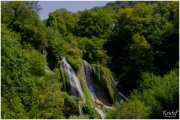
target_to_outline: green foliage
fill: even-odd
[[[108,2],[105,7],[112,7],[113,9],[113,10],[117,11],[119,9],[128,7],[132,7],[138,2],[134,1],[117,1],[113,2]]]
[[[81,115],[77,116],[73,115],[68,118],[70,119],[89,119],[89,115]]]
[[[76,33],[78,36],[91,38],[93,36],[98,36],[104,33],[107,29],[111,23],[111,17],[103,11],[100,10],[96,12],[88,10],[86,10],[81,13],[80,14],[79,19],[77,23],[76,29]]]
[[[142,91],[146,92],[146,90],[151,89],[153,92],[152,96],[158,101],[159,101],[164,109],[167,108],[171,109],[176,106],[178,102],[176,101],[178,98],[178,91],[179,93],[178,86],[178,78],[179,74],[177,69],[172,71],[171,71],[166,74],[162,77],[147,73],[143,74],[142,79],[142,81],[140,81],[139,89]]]
[[[1,107],[3,119],[49,119],[72,118],[82,119],[85,118],[100,118],[94,108],[96,103],[100,105],[102,100],[95,99],[95,104],[88,90],[87,84],[83,80],[81,71],[82,65],[82,58],[93,64],[93,83],[96,89],[111,103],[116,103],[112,109],[106,109],[108,118],[163,118],[161,111],[166,110],[172,111],[178,109],[179,103],[179,83],[178,79],[179,75],[177,71],[179,58],[179,5],[177,1],[173,1],[165,2],[161,1],[157,2],[135,2],[121,1],[109,2],[103,7],[96,7],[90,10],[86,10],[76,13],[72,13],[64,9],[59,9],[49,14],[48,20],[41,21],[38,15],[40,7],[37,1],[11,1],[7,2],[2,2],[1,13],[2,17],[1,34],[1,58],[2,62],[1,67]],[[85,114],[78,116],[79,100],[77,97],[72,97],[67,94],[70,86],[67,74],[62,70],[58,66],[62,56],[66,57],[69,63],[76,72],[81,84],[85,97],[87,105],[82,106]],[[110,75],[110,69],[112,70],[118,83],[117,85],[118,89],[129,96],[129,101],[124,102],[116,105],[117,91],[112,87]],[[45,61],[41,53],[44,49],[48,52],[47,61]],[[51,70],[45,71],[47,64]],[[57,66],[60,70],[56,69]]]
[[[2,22],[8,23],[9,27],[11,27],[16,30],[18,29],[16,28],[21,27],[18,25],[22,25],[20,23],[32,22],[35,23],[38,21],[38,16],[36,16],[39,11],[39,9],[40,9],[38,4],[36,3],[38,2],[33,1],[31,2],[21,1],[15,2],[12,1],[8,2],[2,2],[2,15],[3,17]]]
[[[140,34],[137,34],[133,35],[132,41],[132,45],[130,47],[130,56],[131,58],[129,59],[133,60],[134,63],[136,67],[136,69],[140,68],[141,71],[152,70],[153,66],[153,54],[151,46],[146,40],[144,37],[139,35]]]
[[[44,30],[45,30],[45,26],[40,20],[38,14],[40,8],[37,2],[35,1],[28,2],[26,1],[19,1],[15,2],[11,1],[9,2],[3,2],[2,5],[2,15],[3,17],[2,22],[6,24],[8,28],[9,28],[20,33],[21,37],[21,43],[25,44],[29,43],[31,44],[33,48],[41,50],[45,45],[46,38],[45,35],[46,34]]]
[[[38,52],[34,50],[28,51],[30,50],[26,50],[25,53],[25,60],[28,61],[29,65],[27,65],[32,67],[29,68],[29,72],[32,74],[37,75],[41,75],[45,74],[44,66],[47,64],[44,60],[44,57]]]
[[[46,23],[48,27],[49,26],[50,26],[54,29],[57,29],[61,34],[65,35],[69,32],[72,32],[74,30],[74,26],[75,22],[73,15],[68,11],[65,9],[59,9],[49,14],[49,18],[48,18]]]
[[[3,90],[2,97],[2,118],[8,118],[6,119],[15,118],[19,118],[17,119],[24,118],[43,118],[47,119],[54,118],[64,118],[65,112],[64,105],[69,106],[71,108],[77,104],[73,100],[74,98],[71,100],[61,92],[61,86],[63,86],[59,82],[60,77],[59,70],[55,69],[56,70],[46,73],[44,71],[46,63],[42,55],[38,51],[34,50],[26,50],[22,49],[20,43],[19,44],[20,38],[17,33],[10,31],[3,25],[2,36],[2,63],[3,61],[2,68],[2,92]],[[76,113],[78,112],[71,111],[67,111],[69,112]],[[69,101],[68,105],[67,104],[68,100]]]
[[[61,34],[57,34],[59,33],[55,30],[51,28],[49,28],[48,31],[48,33],[50,33],[49,37],[50,41],[49,40],[50,44],[49,43],[50,52],[51,50],[54,56],[55,56],[57,60],[60,60],[62,56],[65,56],[72,67],[76,70],[78,70],[78,69],[81,65],[82,61],[81,59],[82,55],[82,51],[78,48],[76,47],[78,46],[74,45],[73,41],[71,41],[68,39],[74,36],[68,36],[64,38]]]
[[[12,97],[14,98],[10,100],[8,104],[8,102],[7,99],[2,97],[1,99],[1,103],[2,109],[1,107],[2,111],[1,110],[2,114],[1,112],[2,115],[2,118],[18,118],[16,119],[21,118],[27,119],[27,116],[25,112],[22,103],[21,105],[21,101],[19,97],[17,95],[16,97]]]
[[[27,73],[28,69],[27,66],[24,66],[25,61],[25,57],[23,55],[23,50],[21,49],[21,45],[19,44],[20,38],[19,34],[17,34],[8,30],[7,29],[3,24],[2,27],[3,28],[1,32],[2,36],[2,46],[1,59],[3,64],[2,65],[2,90],[6,88],[10,85],[10,86],[14,84],[15,81],[12,79],[16,79],[18,80],[17,82],[22,80],[24,76],[25,76],[29,73]],[[12,74],[7,74],[7,73],[11,73]],[[4,94],[3,92],[2,94]]]
[[[93,74],[98,83],[102,85],[104,89],[105,88],[106,89],[108,93],[105,93],[108,95],[109,94],[111,98],[111,99],[114,103],[115,99],[114,95],[115,95],[114,91],[112,87],[112,83],[110,82],[112,82],[110,76],[110,70],[107,68],[106,67],[93,64]]]
[[[44,77],[37,79],[39,78],[34,78],[34,80],[36,79],[35,85],[33,89],[32,90],[32,104],[29,112],[30,118],[43,118],[48,119],[53,118],[51,119],[60,118],[64,118],[63,114],[62,109],[64,105],[64,94],[60,91],[61,85],[59,82],[59,72],[60,71],[56,70],[52,73],[47,73]]]
[[[80,68],[82,64],[82,60],[80,56],[81,56],[81,52],[80,49],[76,48],[73,49],[73,48],[69,49],[67,51],[67,58],[69,63],[74,69],[76,71]]]
[[[155,73],[163,75],[164,74],[171,69],[175,67],[175,65],[178,60],[178,37],[175,31],[174,23],[177,19],[178,8],[178,4],[175,2],[154,2],[150,3],[146,2],[134,2],[136,3],[130,7],[121,8],[116,16],[114,29],[108,41],[105,45],[107,52],[111,59],[109,66],[115,74],[118,79],[119,79],[118,86],[120,90],[124,90],[129,94],[133,89],[137,87],[137,79],[139,79],[142,72],[147,71],[155,72]],[[112,6],[115,4],[115,6],[120,6],[124,3],[120,2],[115,2]],[[171,5],[174,8],[170,8]]]
[[[79,105],[78,100],[77,98],[73,96],[69,96],[68,94],[64,93],[64,97],[65,95],[64,100],[63,113],[66,118],[68,118],[72,115],[76,115],[80,113],[79,112],[78,103]]]
[[[49,27],[48,26],[47,30],[49,42],[49,46],[48,44],[50,50],[51,50],[55,57],[60,59],[60,55],[61,56],[65,54],[63,47],[64,48],[65,41],[64,40],[61,34],[58,34],[58,31],[53,29]]]
[[[118,33],[123,34],[125,32],[130,32],[130,36],[135,32],[137,32],[141,34],[144,33],[146,33],[149,25],[152,20],[153,16],[152,17],[153,13],[153,6],[142,2],[143,3],[139,2],[141,3],[137,3],[133,8],[128,8],[128,7],[123,9],[119,11],[119,13],[117,17],[117,21],[116,28]]]
[[[95,109],[96,108],[91,107],[93,106],[88,105],[84,105],[82,108],[85,114],[89,115],[90,120],[91,119],[98,118],[98,114]]]
[[[112,109],[114,110],[108,112],[107,116],[107,120],[109,118],[114,119],[118,119],[116,118],[121,119],[147,119],[150,111],[150,108],[146,106],[145,105],[144,103],[139,100],[134,100],[130,101],[124,102],[122,104],[118,104],[115,109]]]
[[[138,89],[133,92],[130,97],[129,101],[124,102],[116,105],[115,109],[109,110],[107,112],[107,118],[124,118],[128,119],[135,118],[141,119],[144,118],[164,118],[164,116],[162,116],[162,111],[165,110],[177,110],[179,105],[178,99],[179,95],[178,96],[179,90],[178,91],[179,84],[178,80],[179,74],[177,69],[176,69],[169,72],[162,77],[161,76],[157,76],[153,74],[149,73],[145,73],[142,75],[142,79],[139,80],[139,85]]]
[[[96,63],[107,64],[108,58],[107,54],[106,56],[106,52],[103,48],[103,46],[105,42],[105,40],[103,39],[94,38],[90,39],[86,38],[83,38],[79,40],[79,44],[78,45],[80,49],[82,49],[83,54],[83,58],[88,61],[92,63]]]
[[[54,29],[59,31],[60,33],[65,34],[66,32],[66,28],[64,20],[59,14],[58,11],[54,12],[49,14],[49,19],[47,21],[47,26],[50,26]]]

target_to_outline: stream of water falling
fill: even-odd
[[[124,98],[122,99],[128,100],[128,98],[123,95],[119,90],[118,93],[119,97]],[[114,80],[112,76],[112,74],[110,74],[111,82],[112,80],[112,84],[116,89],[116,85]]]
[[[43,50],[43,55],[46,62],[47,62],[47,54],[46,50]],[[48,72],[50,71],[50,67],[49,69],[48,65],[45,65],[45,71]]]
[[[84,60],[83,61],[82,71],[83,73],[83,78],[86,82],[89,90],[94,101],[95,101],[96,97],[97,99],[96,92],[96,91],[91,82],[93,81],[91,81],[92,79],[92,74],[91,76],[92,70],[92,66]]]
[[[96,110],[99,114],[102,119],[106,118],[105,117],[105,115],[101,108],[96,107],[95,110],[96,108]]]
[[[105,99],[108,99],[104,96],[103,98],[103,96],[99,96],[98,91],[97,91],[92,83],[93,78],[92,75],[92,67],[89,63],[84,60],[83,63],[82,70],[83,78],[87,84],[88,88],[92,98],[96,104],[96,100],[100,97],[104,105],[104,107],[109,108],[113,108],[110,106],[108,106],[105,104],[107,100]],[[68,75],[70,79],[71,92],[73,95],[80,96],[84,103],[86,102],[84,96],[84,94],[82,90],[81,85],[74,71],[70,65],[68,63],[65,57],[62,57],[62,63],[61,67]],[[106,118],[105,117],[105,115],[101,107],[97,104],[95,105],[95,109],[99,114],[102,119]],[[79,105],[79,113],[80,115],[84,113],[83,112],[80,103]],[[113,79],[112,75],[110,76],[111,78],[112,84],[115,88],[116,87],[115,82]],[[122,93],[118,92],[118,95],[122,97],[121,98],[127,99]],[[47,56],[47,53],[43,52],[44,56]]]
[[[65,57],[62,57],[62,65],[65,71],[67,72],[70,79],[71,91],[72,94],[75,95],[77,94],[77,91],[84,103],[85,103],[84,93],[83,92],[79,81],[78,78],[77,78],[75,73],[71,66],[69,65]]]
[[[96,91],[92,84],[92,74],[91,76],[92,72],[92,66],[84,60],[83,61],[82,71],[83,73],[83,77],[86,82],[91,95],[94,101],[96,101],[97,97],[96,95]],[[99,114],[102,119],[104,119],[105,118],[105,114],[104,113],[100,107],[96,106],[95,109]]]

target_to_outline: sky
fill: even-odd
[[[86,9],[90,9],[94,7],[99,6],[99,7],[103,6],[108,2],[110,1],[39,1],[39,3],[41,6],[42,10],[40,10],[40,16],[41,20],[47,19],[50,12],[52,12],[56,10],[57,9],[64,8],[68,10],[68,11],[75,12],[81,11]]]

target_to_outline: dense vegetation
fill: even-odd
[[[34,119],[43,118],[47,119],[66,118],[78,119],[89,118],[98,118],[97,112],[93,111],[90,105],[82,106],[86,114],[79,116],[78,105],[78,98],[74,96],[70,96],[65,88],[62,73],[59,72],[59,62],[64,55],[73,68],[78,73],[80,67],[83,59],[94,65],[94,72],[100,84],[106,84],[106,88],[110,90],[110,95],[114,94],[109,85],[107,76],[110,68],[117,83],[118,90],[125,94],[130,99],[122,103],[120,102],[113,105],[113,109],[106,109],[107,114],[106,118],[164,118],[162,110],[175,111],[179,109],[179,16],[179,3],[174,1],[170,2],[124,2],[120,1],[107,3],[104,7],[96,7],[89,10],[80,11],[77,13],[72,13],[63,8],[50,13],[48,19],[41,21],[38,15],[40,8],[39,3],[34,1],[30,2],[21,1],[11,2],[1,2],[1,14],[2,16],[1,31],[1,112],[2,118],[10,119],[13,118],[24,118]],[[43,49],[48,52],[47,62],[43,56]],[[51,70],[49,73],[44,71],[47,64]],[[104,78],[99,76],[104,72]],[[113,99],[115,96],[111,96]]]

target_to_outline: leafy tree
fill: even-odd
[[[37,16],[39,9],[40,9],[38,3],[34,1],[35,2],[25,2],[21,1],[17,2],[10,1],[12,2],[3,2],[2,5],[2,15],[3,17],[2,22],[6,23],[7,25],[8,23],[8,27],[12,28],[14,30],[19,31],[21,30],[21,26],[23,22],[25,24],[31,23],[29,24],[37,25],[39,21],[39,17]]]
[[[8,2],[3,2],[2,5],[2,22],[8,25],[7,26],[7,27],[15,31],[20,32],[21,36],[21,43],[25,44],[28,43],[32,44],[32,48],[33,47],[36,49],[40,49],[43,45],[44,47],[44,40],[46,39],[44,36],[45,33],[43,28],[45,28],[44,24],[40,22],[40,20],[38,14],[40,8],[37,2],[34,1],[30,2],[21,1],[15,2],[12,1]]]
[[[66,28],[65,23],[63,19],[59,14],[57,11],[55,12],[54,12],[49,15],[49,19],[47,21],[47,26],[51,26],[53,29],[57,29],[60,33],[65,34],[66,32]]]
[[[97,113],[93,107],[88,105],[84,105],[83,108],[82,108],[86,115],[87,114],[88,115],[90,119],[97,118],[98,118],[98,114]]]
[[[174,110],[178,110],[179,102],[178,103],[179,99],[178,91],[179,93],[178,87],[179,83],[178,82],[178,78],[179,74],[177,69],[176,69],[169,72],[162,77],[161,76],[157,76],[151,73],[145,73],[142,75],[142,79],[139,80],[139,85],[138,89],[134,90],[130,97],[128,101],[121,103],[116,105],[115,109],[109,110],[107,114],[107,118],[126,118],[124,119],[137,118],[141,119],[144,118],[166,118],[162,115],[162,111],[165,110],[171,111]],[[178,118],[178,116],[175,117]]]
[[[107,118],[115,119],[119,118],[117,119],[140,119],[144,118],[142,119],[147,119],[149,115],[150,109],[150,108],[144,105],[144,103],[139,100],[132,100],[130,101],[121,103],[123,104],[118,104],[115,109],[109,112],[108,111]]]
[[[118,85],[119,85],[123,84],[125,88],[128,88],[128,90],[131,90],[137,86],[137,80],[140,76],[142,71],[143,72],[148,71],[153,71],[154,69],[153,60],[154,60],[152,48],[151,46],[144,37],[139,35],[140,34],[134,34],[132,40],[132,44],[130,44],[129,51],[129,56],[128,61],[129,61],[127,65],[125,66],[124,67],[123,76],[120,77],[121,81],[119,81]]]
[[[20,42],[20,35],[15,32],[9,31],[3,23],[2,25],[3,29],[2,30],[2,75],[2,118],[8,118],[6,119],[15,118],[19,119],[22,118],[43,118],[47,119],[54,118],[65,118],[64,115],[66,111],[64,109],[64,105],[69,106],[65,103],[64,98],[67,102],[71,100],[66,100],[69,96],[64,97],[66,93],[61,92],[61,84],[59,81],[60,77],[59,70],[55,69],[54,71],[50,71],[47,73],[45,73],[45,65],[47,64],[44,59],[42,54],[35,50],[29,49],[22,49]],[[76,104],[72,99],[69,105],[76,106]],[[67,111],[69,112],[77,114],[77,109],[74,111]]]
[[[28,78],[30,75],[29,71],[28,71],[30,67],[27,61],[26,60],[25,54],[21,47],[20,42],[19,44],[20,39],[20,35],[14,32],[7,30],[7,29],[3,24],[2,37],[2,63],[3,61],[2,68],[2,96],[3,100],[2,102],[4,106],[2,110],[2,114],[3,118],[27,118],[28,116],[24,107],[24,105],[21,98],[22,96],[23,98],[24,94],[30,94],[30,88],[34,85],[29,83],[31,83]],[[8,109],[12,111],[9,113]]]
[[[84,38],[80,39],[79,44],[79,48],[82,49],[83,53],[83,59],[84,59],[92,63],[96,63],[107,64],[108,60],[108,55],[107,57],[106,52],[103,48],[103,44],[104,46],[105,40],[103,39],[98,39],[94,37],[92,39]]]
[[[74,96],[70,96],[66,93],[64,93],[64,102],[63,111],[63,115],[67,118],[71,117],[71,115],[79,115],[79,108],[78,103],[79,105],[78,100],[79,99]]]
[[[174,70],[173,70],[169,72],[162,77],[159,77],[159,76],[154,79],[152,78],[156,77],[154,75],[148,76],[148,74],[145,74],[143,77],[144,81],[141,82],[143,83],[141,83],[139,88],[142,89],[142,84],[146,84],[147,82],[147,85],[152,84],[154,85],[150,86],[150,88],[156,92],[155,96],[157,100],[161,102],[162,106],[166,108],[172,108],[177,106],[178,102],[174,100],[176,100],[178,99],[174,97],[178,97],[178,78],[179,74],[177,69],[176,69]],[[144,87],[144,91],[146,89],[148,89],[148,87]],[[160,99],[161,98],[163,99]]]
[[[59,72],[56,68],[53,73],[48,73],[44,76],[40,78],[30,78],[33,79],[34,80],[36,79],[34,88],[32,89],[32,93],[31,106],[29,112],[29,118],[38,118],[51,119],[60,118],[64,118],[63,114],[62,109],[64,105],[64,94],[60,91],[61,85],[58,79],[60,78],[59,73]]]
[[[178,70],[176,69],[169,72],[162,77],[161,76],[157,76],[153,74],[149,73],[145,73],[142,75],[142,79],[139,80],[139,86],[137,91],[134,91],[131,96],[132,99],[139,99],[145,103],[147,105],[151,107],[151,112],[149,117],[152,118],[164,118],[164,116],[162,116],[162,112],[160,111],[167,110],[177,110],[179,105],[178,94],[179,90],[178,89],[178,75],[179,77]]]
[[[179,53],[178,48],[179,50],[178,42],[179,37],[178,33],[177,26],[179,26],[179,22],[176,21],[180,19],[177,16],[178,13],[179,15],[178,8],[178,3],[176,2],[158,2],[156,7],[155,8],[156,11],[160,11],[159,12],[166,22],[166,24],[162,26],[162,30],[164,30],[164,31],[159,38],[159,40],[155,42],[152,43],[154,47],[155,59],[155,65],[158,67],[160,75],[165,73],[171,69],[175,67],[175,65],[178,60]]]
[[[137,34],[133,35],[132,41],[132,45],[130,47],[130,57],[131,57],[130,59],[134,62],[136,69],[138,68],[143,71],[150,70],[148,71],[152,70],[153,66],[153,54],[151,45],[150,45],[144,37],[139,35],[140,34]]]
[[[75,20],[72,14],[70,13],[72,12],[70,12],[65,9],[59,9],[49,14],[49,18],[47,20],[46,24],[47,26],[51,26],[53,29],[57,29],[62,35],[67,35],[68,32],[73,32],[74,28]]]
[[[133,83],[133,87],[129,86],[130,90],[136,87],[135,83],[140,76],[141,72],[146,71],[153,71],[157,73],[162,75],[171,69],[175,67],[175,65],[178,60],[178,37],[175,31],[176,31],[172,22],[178,19],[176,16],[178,12],[177,3],[175,2],[154,2],[153,4],[149,4],[145,2],[138,2],[132,7],[127,7],[120,9],[116,19],[115,26],[111,35],[108,41],[105,45],[105,50],[106,48],[108,54],[111,58],[111,62],[110,62],[109,66],[115,73],[119,81],[118,85],[120,90],[127,90],[127,86],[126,85],[130,85],[130,83]],[[134,34],[138,34],[144,37],[146,42],[141,41],[138,46],[134,40],[140,38]],[[143,67],[141,63],[144,62],[151,63],[144,66]],[[173,10],[169,10],[169,5],[173,6]],[[170,16],[166,10],[172,11]],[[160,8],[159,11],[156,9]],[[144,46],[143,51],[142,46]]]
[[[95,12],[88,10],[86,10],[81,13],[80,14],[79,19],[77,23],[76,30],[76,34],[79,36],[83,37],[87,37],[89,38],[93,36],[98,36],[104,33],[107,29],[111,23],[111,17],[103,11],[99,11]]]
[[[114,2],[108,2],[105,7],[110,6],[115,10],[117,10],[123,8],[129,7],[133,7],[137,2],[131,1],[116,1]]]

